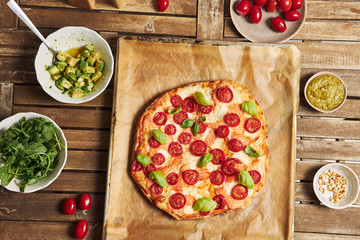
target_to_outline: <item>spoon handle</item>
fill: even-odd
[[[10,0],[7,4],[10,9],[29,27],[41,40],[48,48],[49,50],[55,54],[56,52],[50,45],[42,35],[31,21],[23,11],[14,0]]]

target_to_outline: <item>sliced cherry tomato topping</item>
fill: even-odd
[[[290,21],[298,21],[301,17],[300,11],[299,13],[297,10],[288,10],[290,11],[286,12],[284,16],[285,20]]]
[[[245,16],[249,13],[251,6],[251,4],[249,0],[242,0],[238,2],[236,6],[236,11],[239,15],[244,16]]]
[[[261,180],[261,176],[260,172],[259,172],[256,170],[253,170],[249,171],[249,173],[253,179],[254,180],[254,184],[258,184]]]
[[[222,125],[218,127],[216,131],[216,135],[221,138],[225,138],[229,135],[230,131],[228,126],[224,125]]]
[[[207,150],[207,145],[201,140],[197,140],[193,142],[192,142],[190,146],[190,151],[193,155],[197,156],[201,156],[205,154]]]
[[[211,172],[209,176],[211,183],[213,183],[215,185],[220,185],[225,181],[225,177],[224,173],[218,170],[214,170],[216,171]]]
[[[175,125],[171,124],[169,124],[165,126],[164,132],[168,135],[174,135],[176,133],[176,129]]]
[[[228,146],[231,151],[236,152],[241,152],[239,151],[243,150],[244,147],[241,141],[237,139],[233,138],[235,139],[231,139],[228,143]]]
[[[286,12],[290,10],[292,5],[292,0],[279,0],[279,7],[282,11]]]
[[[132,165],[132,172],[138,172],[143,170],[143,166],[136,160],[135,160]]]
[[[180,111],[180,112],[174,115],[173,118],[174,122],[180,125],[181,125],[184,120],[188,118],[188,114],[184,111]]]
[[[166,178],[167,181],[169,185],[174,185],[178,183],[179,179],[179,177],[177,173],[173,172],[172,172],[168,174]]]
[[[158,112],[154,115],[153,119],[154,123],[158,125],[165,125],[166,121],[167,121],[167,117],[165,113],[163,112]]]
[[[245,122],[245,123],[244,127],[246,131],[250,133],[254,133],[258,131],[261,127],[261,122],[258,118],[252,117],[248,119]]]
[[[231,195],[234,199],[241,200],[246,198],[248,194],[248,188],[240,184],[238,184],[234,186],[231,192]]]
[[[206,105],[208,106],[203,105],[199,105],[199,109],[201,113],[206,114],[207,114],[211,113],[213,109],[213,105]]]
[[[200,210],[199,215],[204,216],[208,216],[210,213],[210,211],[205,212],[201,212]]]
[[[186,203],[186,198],[183,194],[179,193],[176,193],[172,195],[169,199],[170,206],[175,209],[180,209],[184,207]]]
[[[187,170],[183,172],[182,173],[182,177],[185,183],[189,185],[193,185],[197,183],[199,180],[199,175],[198,171],[194,170]]]
[[[150,190],[151,192],[157,195],[162,193],[163,192],[163,188],[156,183],[155,183],[151,185]]]
[[[198,134],[203,134],[206,130],[207,128],[205,123],[201,121],[198,122],[199,125],[199,129]]]
[[[192,135],[191,134],[187,132],[184,132],[180,134],[178,140],[180,141],[178,142],[184,145],[188,145],[191,141],[192,139]]]
[[[194,98],[192,96],[190,97],[185,98],[182,105],[184,110],[187,112],[191,113],[195,111],[196,111],[196,110],[198,106]]]
[[[273,12],[277,10],[278,8],[278,0],[268,0],[266,4],[266,8],[268,12]]]
[[[149,165],[143,168],[143,172],[147,177],[148,175],[148,173],[152,171],[155,171],[156,169],[155,165],[152,163],[149,164]]]
[[[241,162],[239,159],[235,158],[230,158],[232,159],[229,159],[223,163],[221,169],[224,174],[228,176],[233,176],[240,172],[240,168]]]
[[[253,5],[250,10],[249,17],[250,15],[250,21],[255,24],[257,24],[261,21],[262,17],[262,11],[260,7],[256,5]]]
[[[216,95],[218,99],[222,102],[228,103],[232,101],[233,99],[233,94],[232,90],[228,87],[223,87],[218,89],[217,90]]]
[[[293,10],[297,10],[301,8],[303,4],[303,0],[292,0],[292,4],[291,9]]]
[[[218,205],[215,209],[215,210],[219,210],[224,208],[225,207],[227,203],[226,199],[223,195],[219,194],[215,196],[214,195],[213,199]]]
[[[154,137],[152,137],[149,139],[149,143],[150,147],[154,148],[158,148],[161,144],[161,143],[157,141]]]
[[[183,152],[181,145],[177,142],[173,142],[169,144],[168,151],[170,154],[170,155],[174,157],[181,156]]]
[[[159,165],[163,164],[165,162],[165,158],[163,154],[161,153],[156,153],[152,158],[152,159],[154,163],[154,164]]]
[[[177,108],[182,105],[182,101],[183,101],[181,97],[178,95],[173,95],[170,100],[171,103],[173,107]]]
[[[237,127],[240,123],[240,118],[237,114],[233,113],[229,113],[224,116],[224,121],[228,126],[233,127]]]
[[[69,214],[70,215],[75,213],[76,209],[76,203],[74,199],[72,198],[67,198],[64,203],[63,206],[63,211],[65,214]]]
[[[226,157],[225,158],[225,154],[223,150],[219,149],[212,149],[209,153],[213,155],[213,157],[211,161],[213,164],[220,165],[224,162]]]

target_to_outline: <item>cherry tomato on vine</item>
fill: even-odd
[[[92,200],[89,194],[87,193],[85,193],[81,195],[79,201],[79,205],[80,209],[85,210],[86,210],[90,209],[92,202]]]
[[[280,0],[279,3],[279,7],[282,11],[286,12],[290,10],[292,5],[292,1],[290,0]]]
[[[254,4],[260,6],[260,7],[264,6],[267,2],[267,0],[254,0]]]
[[[250,10],[250,21],[255,24],[258,24],[261,20],[262,16],[262,12],[260,7],[256,5],[253,5]]]
[[[296,10],[291,10],[287,12],[286,12],[284,16],[285,20],[290,21],[297,21],[301,18],[301,14]]]
[[[76,204],[74,199],[72,198],[67,198],[64,203],[63,208],[64,213],[67,214],[74,214],[74,213],[76,209]]]
[[[273,12],[277,10],[278,8],[278,0],[268,0],[266,4],[266,8],[268,12]]]
[[[286,28],[286,24],[284,20],[279,16],[277,17],[276,17],[271,20],[271,24],[274,30],[281,33],[285,31],[287,27]]]
[[[86,235],[88,231],[88,222],[85,220],[80,220],[76,225],[74,231],[74,237],[78,239],[82,239],[85,238]]]
[[[158,0],[157,3],[158,11],[163,12],[169,7],[169,0]]]
[[[292,4],[291,9],[293,10],[297,10],[301,8],[303,4],[303,0],[292,0]]]
[[[251,4],[249,0],[242,0],[239,2],[238,3],[236,7],[236,12],[240,15],[245,16],[249,13],[251,6]]]

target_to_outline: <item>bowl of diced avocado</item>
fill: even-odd
[[[65,103],[79,104],[89,101],[101,94],[107,87],[113,75],[114,63],[112,52],[108,44],[99,34],[92,30],[82,27],[64,27],[49,35],[46,39],[56,51],[55,56],[42,42],[35,59],[35,68],[37,79],[44,91],[56,100]]]

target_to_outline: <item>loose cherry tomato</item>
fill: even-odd
[[[292,0],[292,4],[291,9],[293,10],[297,10],[301,8],[303,4],[303,0]]]
[[[260,6],[260,7],[264,6],[267,2],[267,0],[254,0],[254,4]]]
[[[76,225],[74,231],[74,237],[78,239],[82,239],[85,238],[86,235],[88,231],[88,222],[85,220],[80,220]]]
[[[292,5],[292,0],[280,0],[279,3],[279,7],[282,11],[286,12],[290,10]]]
[[[301,18],[301,14],[296,10],[291,10],[287,12],[286,12],[284,16],[285,18],[285,20],[290,21],[297,21]]]
[[[87,193],[85,193],[81,195],[79,201],[79,205],[80,209],[85,210],[86,210],[90,209],[92,202],[92,200],[89,194]]]
[[[268,12],[273,12],[277,10],[278,8],[278,0],[268,0],[266,4],[266,8]]]
[[[158,11],[163,12],[168,8],[169,4],[169,0],[158,0],[157,3]]]
[[[286,24],[284,20],[280,17],[278,16],[271,20],[271,24],[274,30],[281,33],[285,31],[286,29]]]
[[[258,24],[261,20],[262,16],[262,12],[260,7],[256,5],[253,5],[250,10],[250,21],[255,24]]]
[[[67,214],[74,214],[74,213],[76,209],[76,204],[74,199],[72,198],[67,198],[64,203],[63,208],[64,213]]]
[[[245,16],[249,13],[251,6],[251,4],[249,0],[242,0],[239,2],[238,3],[236,7],[236,12],[240,15]]]

